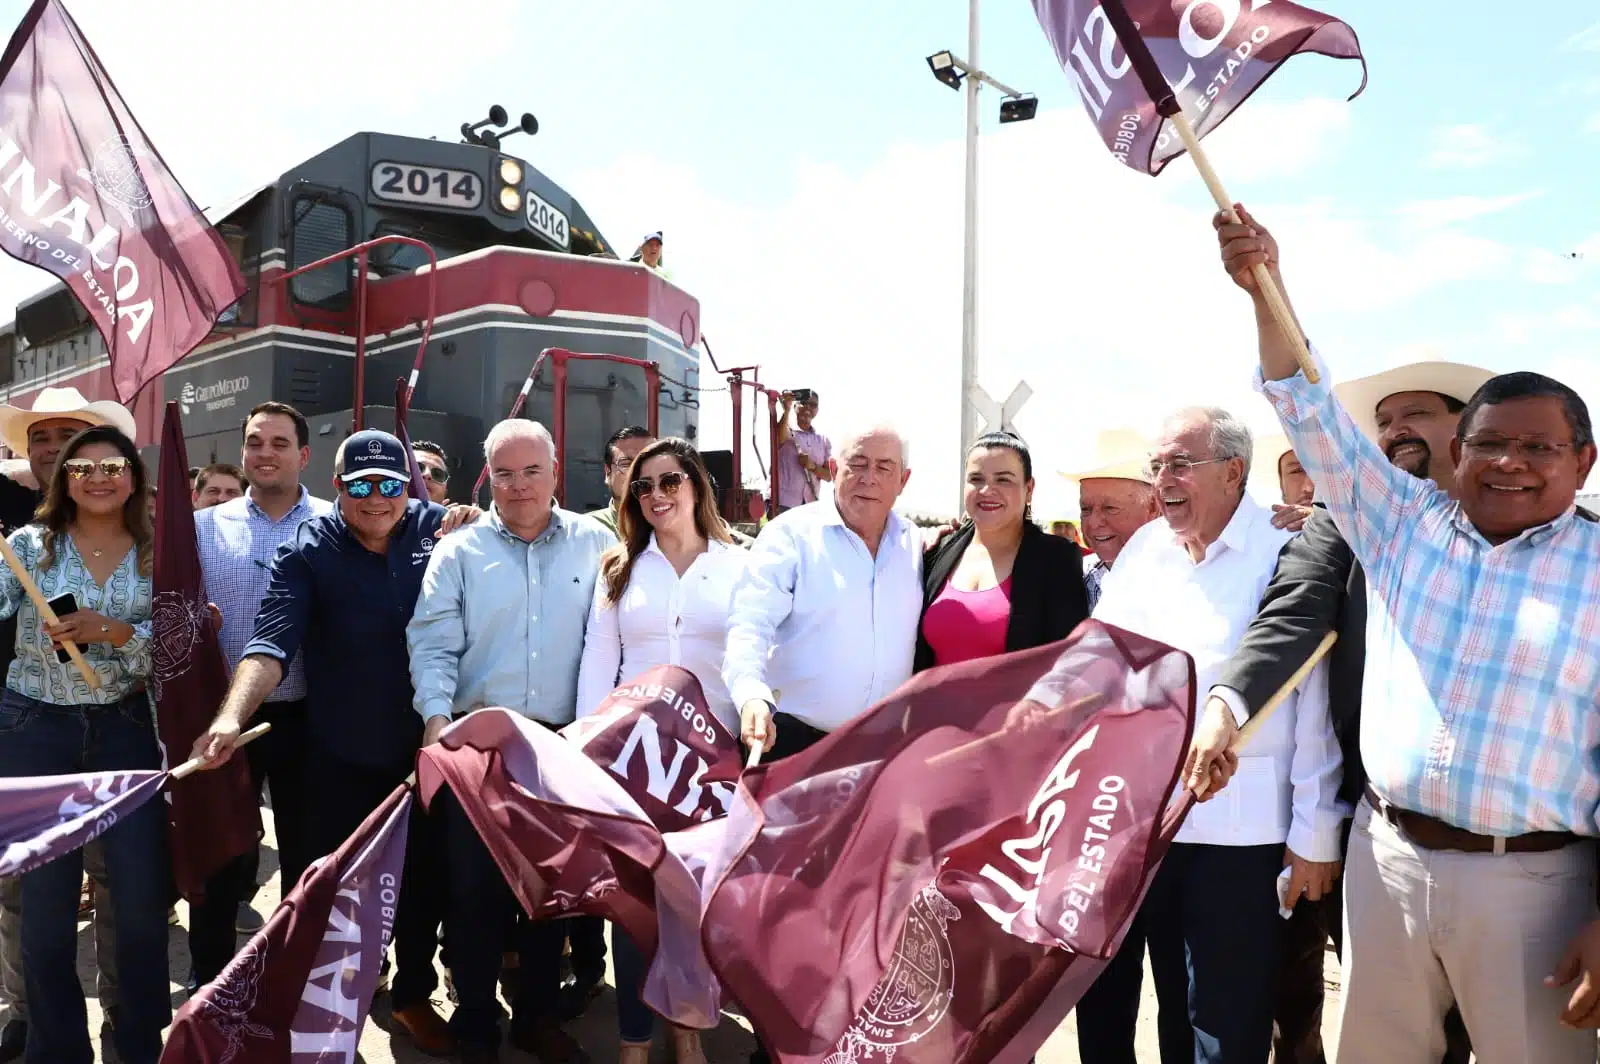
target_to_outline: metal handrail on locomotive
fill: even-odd
[[[267,399],[290,403],[306,415],[311,427],[311,463],[303,478],[314,493],[328,494],[335,449],[358,423],[392,429],[394,382],[411,374],[433,289],[437,309],[406,423],[412,438],[437,441],[451,454],[451,498],[466,502],[482,462],[481,444],[489,426],[509,413],[540,351],[558,347],[591,356],[540,369],[520,414],[549,424],[560,443],[562,505],[581,512],[609,502],[602,472],[604,442],[616,429],[634,423],[695,441],[698,429],[700,307],[696,299],[642,264],[622,261],[575,198],[528,162],[503,150],[502,139],[538,130],[531,114],[507,132],[505,111],[496,106],[486,122],[462,125],[463,143],[371,132],[356,133],[234,201],[207,211],[249,281],[246,295],[223,315],[206,341],[130,403],[151,469],[165,401],[180,403],[189,457],[196,463],[238,460],[242,417]],[[18,305],[15,321],[0,331],[0,401],[27,406],[44,386],[73,386],[90,399],[115,399],[103,341],[72,294],[59,283]],[[422,240],[434,251],[439,267],[430,269],[425,249],[397,241],[349,258],[285,279],[295,270],[388,234]],[[655,419],[647,408],[652,362],[660,376]],[[558,375],[566,393],[556,402]]]

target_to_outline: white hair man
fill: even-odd
[[[1336,801],[1341,762],[1327,713],[1327,685],[1320,666],[1254,737],[1233,786],[1248,775],[1247,789],[1233,801],[1195,807],[1181,829],[1120,952],[1079,1011],[1132,1016],[1137,1008],[1137,981],[1118,976],[1141,965],[1141,946],[1147,941],[1163,1017],[1163,1040],[1191,1043],[1198,1062],[1266,1059],[1271,1049],[1277,952],[1271,948],[1239,949],[1239,942],[1275,942],[1279,927],[1277,881],[1283,867],[1291,867],[1289,891],[1316,899],[1331,888],[1337,868],[1342,811]],[[1095,618],[1183,649],[1195,659],[1199,692],[1207,689],[1253,619],[1289,532],[1274,527],[1271,514],[1245,493],[1253,442],[1244,424],[1220,408],[1189,408],[1169,416],[1156,440],[1148,470],[1164,520],[1149,522],[1131,538],[1105,581]],[[1119,1034],[1132,1054],[1132,1024]]]
[[[496,423],[484,443],[493,503],[486,518],[439,543],[429,563],[418,603],[407,632],[416,709],[425,721],[424,743],[433,743],[452,719],[486,706],[506,707],[554,729],[573,721],[584,631],[602,553],[616,541],[599,522],[554,504],[559,472],[553,437],[542,424],[520,418]],[[458,1004],[450,1024],[463,1061],[497,1060],[499,1034],[496,986],[503,954],[504,926],[517,905],[495,862],[453,796],[441,794],[449,856],[447,929]],[[549,921],[527,925],[520,944],[522,987],[514,1004],[511,1044],[550,1064],[581,1060],[582,1049],[560,1028],[556,1013],[565,922]]]
[[[807,748],[892,692],[911,676],[923,595],[921,580],[922,542],[917,528],[892,510],[910,476],[909,451],[903,434],[881,424],[849,435],[828,465],[835,488],[833,497],[783,512],[763,529],[753,545],[749,566],[734,590],[724,662],[724,679],[740,712],[741,738],[747,745],[765,747],[770,758],[787,756]],[[766,1064],[768,1054],[758,1047],[751,1064]]]
[[[1119,554],[1139,529],[1159,515],[1154,492],[1147,479],[1146,447],[1136,435],[1125,430],[1111,430],[1101,433],[1096,442],[1097,464],[1094,468],[1062,475],[1078,483],[1080,523],[1085,548],[1096,556],[1084,571],[1091,612],[1098,603],[1103,582]]]
[[[921,605],[921,539],[914,526],[892,510],[910,475],[906,442],[894,427],[877,426],[852,434],[829,462],[836,488],[832,499],[787,511],[767,525],[756,540],[749,569],[735,589],[723,673],[741,716],[741,738],[780,757],[797,752],[886,696],[910,676]],[[780,691],[783,712],[775,715]]]

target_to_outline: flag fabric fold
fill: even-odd
[[[0,877],[23,874],[90,842],[160,792],[169,775],[164,771],[139,770],[0,779]]]
[[[1181,652],[1091,620],[1064,643],[929,671],[806,751],[744,774],[707,867],[703,939],[709,961],[776,1058],[825,1064],[1026,1061],[1071,1008],[1118,946],[1180,819],[1168,809],[1189,740],[1194,680],[1192,661]]]
[[[535,919],[581,914],[601,916],[620,925],[651,961],[644,988],[644,999],[674,1023],[704,1029],[719,1023],[720,993],[699,946],[702,889],[698,871],[703,838],[717,831],[734,788],[708,777],[733,774],[739,758],[738,743],[710,713],[697,680],[678,666],[659,666],[616,689],[596,711],[558,733],[505,709],[480,709],[456,723],[419,756],[418,786],[425,803],[447,784],[489,849],[525,911]]]
[[[178,404],[170,401],[166,407],[159,466],[153,585],[153,668],[149,689],[156,716],[157,733],[167,766],[186,757],[208,727],[227,690],[228,671],[211,618],[199,557],[189,485],[187,456]],[[253,849],[263,835],[260,808],[246,758],[239,756],[217,770],[195,773],[174,783],[167,793],[170,844],[175,881],[181,895],[193,901],[200,896],[206,881],[229,860]]]
[[[265,924],[214,982],[199,990],[176,1015],[161,1058],[162,1064],[342,1064],[355,1059],[360,1037],[376,989],[382,959],[392,935],[413,800],[412,786],[406,783],[395,790],[334,853],[314,863]]]
[[[10,40],[0,63],[0,250],[60,277],[81,303],[105,340],[116,395],[124,403],[205,339],[220,314],[244,294],[245,283],[224,242],[178,183],[117,91],[95,53],[58,0],[35,0]]]
[[[1062,68],[1074,82],[1109,151],[1123,164],[1154,176],[1185,149],[1167,117],[1179,106],[1201,138],[1217,127],[1287,59],[1304,51],[1362,62],[1363,78],[1351,99],[1366,88],[1366,66],[1356,34],[1344,21],[1286,0],[1032,0],[1036,16]]]

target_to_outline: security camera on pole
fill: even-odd
[[[979,0],[969,0],[969,46],[966,61],[947,50],[929,56],[927,61],[936,78],[953,89],[960,89],[965,79],[966,111],[964,253],[962,359],[960,403],[961,461],[958,486],[964,474],[964,449],[976,437],[977,353],[977,178],[978,92],[983,83],[1003,93],[999,121],[1007,123],[1032,119],[1037,109],[1037,98],[996,81],[978,67]],[[958,487],[957,514],[963,497]],[[993,406],[987,394],[982,399]]]

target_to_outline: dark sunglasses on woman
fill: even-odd
[[[686,478],[686,474],[679,472],[668,472],[653,480],[649,478],[640,478],[633,481],[630,486],[633,495],[638,498],[646,497],[658,486],[665,495],[675,495]]]
[[[347,494],[353,498],[366,498],[371,495],[375,486],[382,497],[390,499],[398,498],[405,493],[407,482],[398,478],[387,477],[380,480],[362,479],[346,482],[344,486]]]

